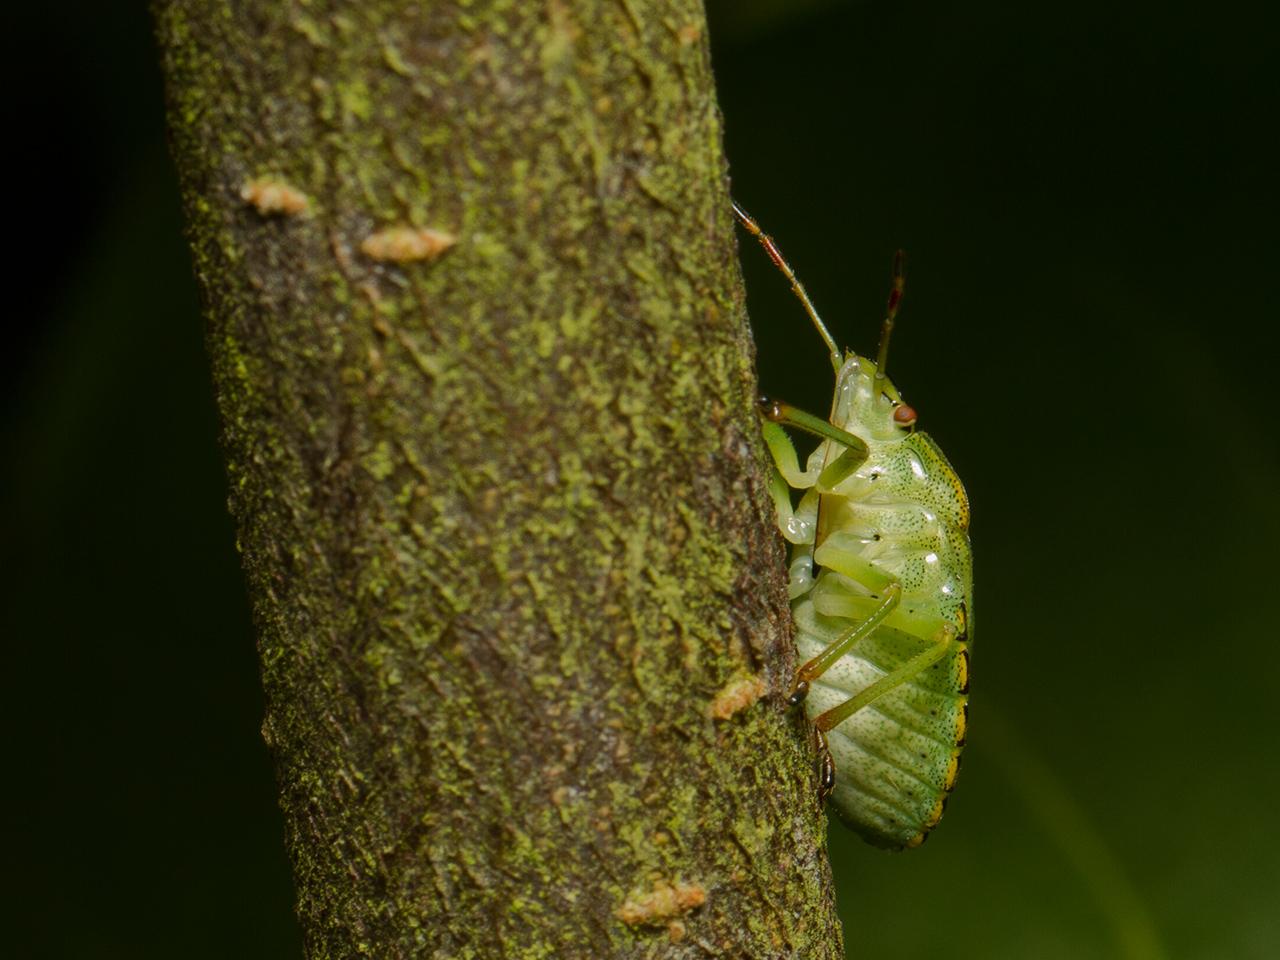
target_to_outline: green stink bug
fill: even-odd
[[[836,381],[829,419],[823,419],[769,398],[761,398],[765,439],[776,465],[771,485],[783,536],[792,543],[790,588],[799,655],[807,659],[797,673],[790,703],[805,702],[822,755],[821,793],[830,796],[838,816],[870,842],[888,848],[918,847],[939,819],[955,780],[966,730],[972,585],[968,500],[961,482],[935,442],[914,428],[917,417],[885,375],[890,337],[903,290],[902,255],[895,259],[894,279],[875,361],[839,349],[776,243],[735,203],[734,216],[762,245],[788,280],[829,350]],[[782,424],[817,435],[821,441],[803,468]],[[794,508],[790,488],[804,491]]]

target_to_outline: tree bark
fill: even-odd
[[[253,603],[267,704],[263,733],[275,757],[308,957],[837,957],[841,952],[808,740],[783,700],[792,665],[782,549],[773,528],[753,400],[754,381],[701,4],[688,0],[411,3],[407,0],[169,0],[155,4],[173,141],[201,289],[239,546]]]

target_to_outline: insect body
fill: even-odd
[[[791,702],[805,702],[822,752],[822,792],[829,795],[839,816],[873,845],[894,848],[919,846],[939,819],[957,773],[966,724],[972,585],[968,500],[961,483],[940,449],[927,435],[914,431],[916,416],[884,374],[890,336],[903,286],[900,254],[895,264],[894,283],[876,361],[839,350],[780,251],[749,215],[735,204],[735,216],[761,243],[787,278],[829,348],[837,382],[828,420],[762,397],[765,439],[777,466],[772,485],[780,529],[792,546],[790,586],[799,655],[807,660],[797,673]],[[802,470],[783,424],[817,435],[821,440]],[[790,488],[804,491],[794,508]]]

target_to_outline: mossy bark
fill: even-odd
[[[704,956],[821,958],[841,956],[809,745],[782,701],[791,667],[782,552],[772,526],[753,399],[753,375],[701,5],[693,0],[399,1],[168,0],[156,4],[175,156],[181,174],[196,269],[206,298],[210,347],[238,538],[255,611],[267,705],[264,734],[275,756],[307,950],[311,958]]]

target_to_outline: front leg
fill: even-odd
[[[766,420],[762,425],[762,434],[776,466],[778,472],[790,487],[803,490],[814,486],[818,475],[818,470],[802,470],[799,465],[798,456],[793,443],[778,423]]]
[[[826,440],[830,440],[847,448],[852,453],[855,467],[865,461],[869,455],[869,448],[863,440],[821,418],[780,401],[765,396],[758,399],[758,404],[762,414],[769,421],[779,424],[785,424],[805,431]]]
[[[759,402],[761,411],[766,420],[762,427],[762,434],[776,467],[770,478],[769,491],[775,505],[779,527],[788,541],[794,544],[814,543],[816,539],[817,505],[811,518],[802,501],[800,512],[793,509],[790,489],[828,491],[854,472],[868,457],[868,448],[862,440],[816,417],[785,404],[762,397]],[[817,435],[827,441],[825,456],[810,459],[811,467],[802,471],[794,445],[782,427],[784,423]]]

